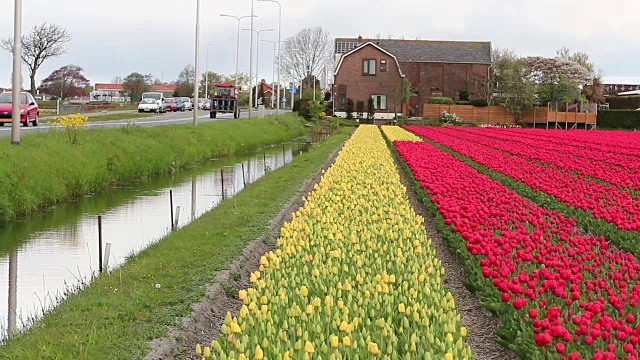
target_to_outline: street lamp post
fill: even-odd
[[[276,49],[276,45],[278,45],[279,41],[263,40],[261,41],[266,42],[268,42],[273,44],[274,48],[274,53],[272,69],[272,78],[274,82],[276,81],[275,76]],[[279,83],[278,86],[278,92],[280,91],[279,87]],[[272,99],[272,103],[273,105],[273,101]],[[276,114],[278,113],[277,111]]]
[[[209,94],[208,83],[208,77],[209,73],[208,68],[209,48],[209,46],[212,44],[207,44],[206,58],[206,62],[205,81],[205,99],[208,99]]]
[[[194,103],[198,105],[199,97],[199,51],[200,23],[200,0],[196,0],[196,24],[195,47],[195,68],[194,91]],[[193,112],[193,125],[196,126],[198,125],[198,112],[197,107]]]
[[[235,82],[235,86],[238,87],[239,69],[239,56],[240,34],[240,20],[247,18],[254,17],[252,18],[259,17],[256,15],[238,16],[223,14],[219,15],[222,17],[229,17],[233,18],[237,20],[237,28],[236,51],[236,61]]]
[[[245,30],[250,31],[255,32],[257,33],[256,48],[256,86],[255,103],[256,109],[258,105],[258,87],[260,83],[260,80],[258,76],[259,60],[259,51],[260,33],[266,31],[273,31],[273,29],[254,30],[252,29],[242,29]],[[251,95],[250,93],[250,97],[251,99]]]
[[[253,48],[254,16],[254,0],[251,0],[251,15],[250,20],[251,18],[250,25],[251,32],[250,41],[250,64],[249,85],[249,90],[251,91],[253,79]],[[250,92],[249,93],[249,101],[248,118],[251,118],[252,112],[253,102],[252,97]]]
[[[257,0],[260,1],[276,3],[278,5],[279,9],[278,42],[280,44],[278,50],[278,57],[277,74],[278,72],[277,81],[277,90],[278,92],[277,97],[277,101],[276,114],[279,114],[280,106],[280,100],[281,86],[280,82],[281,64],[281,41],[282,19],[282,8],[280,2],[276,0]]]
[[[14,145],[20,145],[20,108],[22,77],[21,69],[22,63],[21,55],[22,51],[21,35],[22,19],[22,0],[15,0],[14,23],[14,36],[13,59],[12,90],[12,119],[11,142]]]

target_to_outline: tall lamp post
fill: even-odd
[[[209,50],[209,46],[212,45],[208,43],[207,45],[206,58],[206,62],[205,81],[205,99],[208,99],[209,95],[208,80],[209,71],[208,70],[208,64]]]
[[[22,63],[21,55],[22,51],[21,35],[22,19],[22,0],[15,0],[14,23],[14,36],[13,59],[12,90],[12,119],[11,144],[16,145],[20,145],[20,106],[22,82],[22,75],[21,71]]]
[[[258,105],[258,88],[260,80],[258,76],[259,60],[259,51],[260,33],[262,32],[269,31],[273,31],[273,29],[254,30],[252,29],[244,29],[242,30],[251,31],[257,33],[256,48],[256,85],[255,104],[256,108]]]
[[[200,23],[200,0],[196,0],[196,24],[195,47],[195,68],[194,91],[194,103],[198,105],[199,99],[199,51]],[[198,112],[197,107],[193,112],[193,125],[196,126],[198,125]]]
[[[280,106],[280,100],[281,86],[280,82],[281,64],[281,49],[279,46],[278,51],[278,57],[277,74],[278,72],[277,81],[277,101],[276,114],[279,114]],[[277,3],[279,10],[279,14],[278,37],[278,42],[280,45],[281,41],[282,17],[282,8],[280,2],[276,0],[257,0],[259,1]]]
[[[273,59],[272,72],[273,70],[272,78],[275,83],[276,79],[275,77],[276,59],[276,47],[279,43],[279,41],[263,40],[260,41],[272,43],[274,47],[274,55]],[[280,86],[278,82],[278,96],[279,94],[280,89],[279,86]],[[276,98],[279,99],[279,96]],[[278,114],[278,111],[275,113]],[[278,101],[280,100],[276,100],[276,102]]]
[[[241,19],[254,17],[252,18],[258,17],[257,15],[237,16],[225,14],[222,14],[219,16],[224,17],[228,17],[233,18],[237,20],[237,28],[236,51],[236,61],[235,82],[235,86],[238,87],[239,69],[239,57],[240,35],[240,21]]]

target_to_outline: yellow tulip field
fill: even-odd
[[[423,225],[423,219],[413,211],[392,156],[378,128],[372,125],[361,125],[342,149],[335,162],[304,200],[304,204],[281,229],[276,250],[261,257],[259,271],[251,274],[252,288],[238,292],[243,305],[238,314],[228,314],[218,338],[205,346],[198,345],[195,351],[205,359],[415,359],[471,359],[471,351],[465,343],[466,329],[462,326],[453,298],[443,284],[444,270],[436,256]],[[392,139],[412,140],[406,136],[415,136],[397,127],[385,127],[384,131]]]

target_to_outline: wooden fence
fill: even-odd
[[[476,107],[468,105],[424,104],[424,116],[428,118],[441,118],[443,110],[449,113],[454,113],[465,122],[480,124],[516,124],[516,114],[510,111],[505,108],[493,106],[483,107]],[[538,123],[546,123],[595,124],[597,117],[597,113],[565,112],[557,112],[551,111],[546,107],[537,107],[532,110],[525,112],[522,117],[523,122],[531,124]]]

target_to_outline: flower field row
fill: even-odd
[[[548,150],[558,151],[564,154],[591,159],[613,165],[635,169],[640,166],[635,160],[640,156],[640,143],[626,150],[621,150],[617,145],[618,140],[615,140],[611,143],[604,145],[592,144],[586,141],[569,137],[564,139],[551,136],[547,136],[533,132],[515,132],[507,131],[497,132],[490,129],[485,135],[498,135],[511,141],[521,142],[525,141],[529,144],[540,147],[540,144],[544,144],[544,148]],[[532,131],[535,129],[528,129]]]
[[[395,147],[429,198],[428,204],[438,213],[444,226],[454,232],[446,241],[457,246],[457,251],[463,259],[470,280],[486,295],[493,294],[493,302],[484,297],[483,302],[495,310],[512,337],[510,347],[529,358],[580,359],[637,359],[640,340],[640,328],[637,316],[637,305],[640,298],[640,264],[634,256],[609,248],[605,238],[581,235],[575,220],[533,204],[513,191],[468,166],[464,162],[426,142],[395,141]]]
[[[546,143],[551,142],[575,147],[583,149],[596,150],[605,153],[632,156],[640,156],[640,141],[635,133],[626,131],[619,131],[577,130],[573,131],[557,130],[529,129],[508,129],[507,133],[528,137],[542,141]]]
[[[541,191],[550,195],[559,201],[571,207],[589,212],[593,218],[600,219],[613,224],[618,228],[626,231],[631,230],[636,231],[640,230],[640,197],[631,195],[615,186],[601,184],[567,172],[563,172],[556,168],[543,165],[478,144],[458,134],[453,135],[445,128],[422,128],[413,126],[407,128],[414,132],[451,149],[465,156],[474,161],[523,183],[537,191]]]
[[[227,315],[220,337],[205,348],[198,346],[197,351],[212,359],[361,359],[370,358],[471,359],[471,352],[464,339],[467,331],[461,324],[454,300],[443,284],[444,269],[437,258],[419,216],[412,209],[396,169],[391,153],[377,127],[361,125],[339,154],[334,164],[304,200],[304,204],[282,228],[276,250],[262,256],[260,270],[250,275],[254,287],[238,292],[243,304],[237,316]]]
[[[625,156],[618,156],[622,159],[610,159],[610,154],[580,149],[574,147],[550,144],[543,141],[524,138],[516,134],[485,132],[481,129],[450,128],[445,130],[450,133],[468,140],[525,158],[554,166],[565,172],[575,172],[581,175],[599,179],[613,185],[626,189],[640,190],[640,163],[636,158]]]

